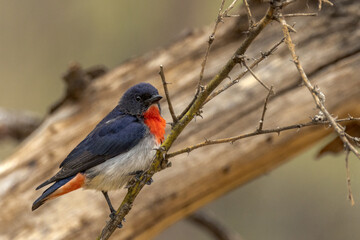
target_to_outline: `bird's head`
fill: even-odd
[[[120,110],[126,113],[133,115],[143,115],[148,109],[152,104],[157,104],[163,98],[159,94],[157,89],[149,83],[140,83],[128,89],[124,94],[120,100],[119,105]],[[159,105],[158,106],[160,109]]]

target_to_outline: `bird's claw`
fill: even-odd
[[[144,172],[145,171],[139,170],[137,171],[136,171],[132,173],[130,173],[130,175],[134,175],[135,176],[136,180],[140,180],[140,178]]]
[[[111,212],[109,216],[112,220],[115,220],[117,215],[115,210]],[[123,226],[122,222],[120,222],[117,226],[118,228],[122,228]],[[125,222],[126,221],[124,217],[122,221]]]
[[[140,181],[140,177],[144,174],[144,171],[140,170],[133,172],[128,175],[134,175],[136,180],[139,181]],[[150,184],[154,181],[153,180],[151,177],[146,183],[146,185],[152,185]]]
[[[116,217],[116,211],[112,211],[109,215],[109,216],[111,219],[115,219]]]
[[[146,185],[152,185],[150,184],[154,181],[153,180],[151,177],[146,183]]]

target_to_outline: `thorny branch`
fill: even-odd
[[[245,76],[245,75],[250,71],[246,70],[237,76],[235,79],[228,83],[218,90],[214,91],[207,99],[204,104],[205,105],[206,104],[215,97],[226,90],[234,85],[239,82],[239,80]],[[285,38],[283,38],[270,49],[270,50],[263,53],[261,53],[261,57],[255,60],[249,67],[251,69],[253,69],[260,63],[269,56],[273,54],[280,45],[284,42]]]
[[[349,141],[346,137],[342,128],[337,123],[335,119],[328,111],[324,105],[325,100],[325,96],[320,90],[317,86],[313,86],[309,80],[303,68],[295,51],[295,47],[293,43],[284,17],[283,17],[281,12],[278,12],[278,19],[282,26],[282,30],[284,34],[286,44],[288,48],[291,53],[293,61],[300,75],[303,82],[308,89],[312,95],[314,99],[316,105],[325,116],[341,139],[344,143],[346,147],[352,152],[360,159],[360,153],[356,149]]]
[[[297,129],[298,130],[305,127],[316,126],[321,125],[326,126],[332,123],[329,121],[310,121],[310,122],[291,125],[283,127],[277,127],[279,128],[260,130],[258,129],[253,132],[232,137],[213,140],[207,140],[197,144],[182,149],[168,154],[166,156],[168,159],[184,153],[189,153],[194,150],[198,148],[210,145],[226,143],[233,143],[241,139],[247,138],[259,135],[274,133],[277,133],[279,136],[281,132],[291,130]],[[339,119],[335,121],[339,123],[347,121],[360,121],[360,118],[356,118],[350,117],[349,118]]]
[[[300,62],[299,58],[296,54],[295,47],[293,43],[288,29],[288,25],[279,7],[278,8],[275,15],[279,22],[281,23],[286,45],[287,45],[292,57],[292,59],[300,75],[303,82],[310,92],[311,93],[317,107],[320,111],[319,114],[324,115],[339,136],[339,137],[344,144],[344,147],[346,151],[346,164],[348,160],[349,151],[353,152],[360,160],[360,154],[354,146],[350,142],[346,135],[343,127],[337,123],[335,118],[329,113],[325,106],[325,95],[320,91],[319,87],[312,85],[307,76]],[[352,196],[350,184],[350,178],[348,180],[348,184],[349,198],[352,205],[354,201]],[[321,8],[321,0],[320,1],[319,8]],[[347,177],[349,178],[349,172]],[[329,1],[326,2],[330,3]],[[348,164],[347,167],[348,170]]]
[[[354,152],[358,156],[357,152],[349,142],[339,122],[346,121],[360,120],[360,118],[350,118],[337,120],[330,115],[324,106],[324,99],[320,97],[323,95],[317,87],[313,87],[307,78],[298,60],[288,30],[289,26],[286,22],[280,11],[284,5],[293,1],[291,0],[284,1],[276,0],[272,0],[268,9],[264,17],[250,28],[246,37],[242,43],[218,74],[211,79],[204,87],[201,84],[208,54],[208,50],[205,56],[196,93],[193,99],[187,108],[181,113],[168,136],[157,151],[151,167],[128,188],[128,192],[116,213],[115,217],[110,219],[107,223],[98,239],[108,239],[131,209],[133,203],[139,193],[145,184],[157,172],[162,170],[162,162],[167,159],[186,152],[189,152],[200,147],[209,145],[236,141],[240,139],[262,134],[277,133],[292,129],[299,129],[303,127],[319,125],[332,125],[349,150]],[[213,98],[233,85],[243,76],[264,59],[267,57],[264,55],[253,63],[250,67],[235,80],[221,89],[215,92],[215,90],[228,76],[238,62],[238,56],[243,56],[250,45],[253,41],[260,33],[272,20],[276,20],[280,22],[283,28],[286,43],[293,56],[293,60],[305,84],[311,92],[320,111],[324,113],[326,117],[325,121],[313,121],[303,124],[299,124],[273,129],[262,130],[262,124],[254,132],[229,138],[213,140],[209,140],[181,150],[167,154],[172,145],[184,129],[201,110],[205,103],[209,102]],[[219,12],[217,21],[220,22],[223,17],[227,16],[227,9],[221,14],[225,1],[223,0]],[[264,120],[268,98],[264,103],[264,108],[261,120]],[[283,39],[269,51],[269,55],[285,40]],[[210,35],[208,48],[209,50],[213,41]],[[218,22],[215,27],[214,34],[215,34]],[[269,98],[271,93],[270,88],[268,96]],[[235,0],[231,6],[237,1]]]
[[[261,131],[263,129],[263,125],[266,111],[267,111],[267,105],[270,97],[273,93],[273,86],[270,87],[272,88],[270,88],[267,96],[264,102],[263,110],[261,118],[259,122],[259,126],[257,130],[257,131]]]
[[[222,0],[221,3],[217,17],[214,28],[210,36],[209,35],[208,43],[204,58],[202,62],[201,67],[200,75],[197,90],[197,92],[199,92],[201,87],[201,83],[203,79],[204,72],[208,57],[213,41],[214,43],[215,38],[215,34],[219,23],[222,22],[223,18],[222,13],[221,13],[223,9],[225,2],[225,0]]]
[[[202,88],[202,82],[204,75],[205,68],[207,61],[209,53],[210,53],[211,47],[215,39],[215,36],[219,23],[222,22],[225,17],[229,17],[228,13],[232,10],[238,0],[233,0],[233,1],[229,6],[229,7],[222,12],[223,8],[224,8],[225,0],[222,0],[221,3],[217,17],[214,28],[208,39],[208,43],[204,58],[202,62],[201,67],[199,79],[197,88],[196,93],[193,99],[180,115],[178,118],[182,118],[193,104]]]
[[[126,215],[128,214],[135,199],[147,181],[157,172],[161,170],[161,162],[163,161],[164,155],[170,148],[174,142],[184,129],[196,115],[202,107],[205,101],[209,96],[227,77],[237,63],[236,56],[244,55],[249,46],[260,33],[273,19],[274,7],[270,5],[265,15],[250,31],[240,46],[217,75],[212,78],[206,86],[204,86],[194,99],[195,99],[190,107],[186,112],[173,126],[171,131],[155,155],[153,162],[149,169],[130,187],[128,188],[128,192],[116,213],[116,216],[108,221],[101,234],[98,238],[104,240],[109,238]]]

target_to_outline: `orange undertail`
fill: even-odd
[[[33,203],[32,208],[33,211],[42,205],[48,200],[50,200],[70,192],[79,188],[82,187],[85,182],[85,175],[81,173],[78,173],[77,175],[63,185],[61,185],[61,181],[66,181],[66,179],[58,181],[46,190],[43,193],[37,200]]]

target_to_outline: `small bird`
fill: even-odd
[[[155,149],[160,146],[164,138],[166,122],[162,117],[159,101],[162,98],[155,87],[148,83],[141,83],[132,87],[126,91],[115,108],[102,120],[97,125],[88,135],[86,138],[75,147],[60,165],[60,171],[40,185],[35,189],[37,190],[51,183],[53,183],[32,205],[33,212],[47,201],[80,188],[98,190],[102,192],[109,206],[112,217],[115,212],[107,192],[111,190],[117,190],[123,186],[135,175],[140,174],[150,166],[155,154]]]

